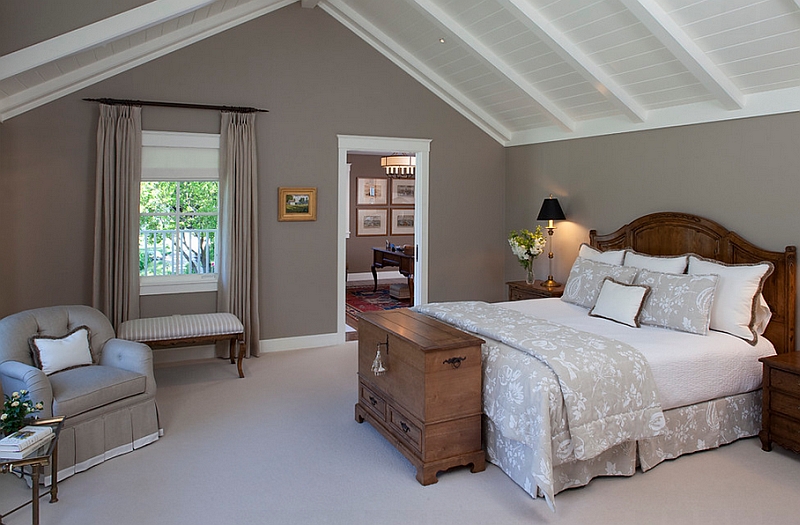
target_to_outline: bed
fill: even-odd
[[[564,299],[541,299],[492,304],[476,302],[440,303],[418,306],[414,309],[483,338],[483,383],[484,441],[487,457],[533,497],[543,497],[554,510],[554,496],[564,489],[582,486],[597,476],[633,475],[638,467],[645,472],[665,460],[756,435],[760,429],[761,403],[761,367],[758,357],[794,350],[796,249],[790,246],[780,253],[761,249],[713,221],[689,214],[665,212],[646,215],[609,234],[600,236],[594,229],[571,271]],[[759,310],[760,298],[750,300],[749,325],[724,325],[737,314],[730,291],[756,284],[765,304]],[[602,275],[602,271],[615,272],[595,286],[597,295],[586,305],[576,291],[586,276]],[[686,312],[681,310],[671,325],[656,314],[674,308],[664,295],[665,291],[690,299]],[[641,302],[634,324],[628,325],[625,303],[636,294],[660,304]],[[684,270],[654,271],[673,267],[686,254]],[[565,347],[578,347],[578,354],[565,358]],[[622,254],[618,265],[602,262],[604,257],[615,258]],[[633,271],[621,262],[627,257],[636,264]],[[650,323],[638,326],[640,317],[649,315]],[[687,311],[700,311],[698,322]],[[628,282],[616,275],[633,275]]]

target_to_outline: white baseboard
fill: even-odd
[[[271,352],[275,352],[337,345],[345,342],[343,334],[331,333],[327,334],[322,334],[306,336],[291,337],[266,340],[260,340],[260,349],[262,353]]]

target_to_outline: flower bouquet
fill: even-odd
[[[42,402],[34,403],[30,400],[28,390],[22,390],[13,392],[10,396],[6,395],[4,400],[3,411],[0,415],[0,434],[9,435],[23,427],[26,424],[25,419],[30,415],[42,410],[44,406]]]
[[[533,284],[535,278],[533,270],[533,262],[535,258],[543,252],[546,246],[546,241],[539,225],[534,232],[525,229],[518,231],[511,231],[509,235],[508,241],[513,253],[517,256],[521,265],[526,269],[526,283]]]

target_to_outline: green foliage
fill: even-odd
[[[165,275],[206,273],[214,271],[216,236],[218,225],[218,204],[219,184],[215,181],[146,181],[141,183],[140,210],[139,263],[140,275]]]

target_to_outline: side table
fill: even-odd
[[[763,364],[763,388],[762,429],[759,434],[763,450],[770,451],[773,442],[796,452],[800,452],[800,352],[795,351],[759,359]]]
[[[543,280],[536,280],[533,284],[529,284],[524,281],[518,281],[506,282],[509,288],[508,301],[556,297],[561,297],[564,291],[564,284],[560,284],[555,287],[549,288],[543,285]]]
[[[8,473],[16,469],[21,469],[29,466],[31,470],[31,489],[32,493],[31,500],[7,512],[0,515],[0,525],[3,523],[2,519],[10,514],[16,512],[31,503],[32,509],[32,525],[39,525],[39,498],[50,493],[50,503],[58,502],[57,469],[58,453],[57,449],[59,435],[63,424],[64,416],[51,418],[31,421],[31,425],[44,426],[48,425],[53,428],[54,436],[49,442],[34,450],[26,458],[18,459],[0,458],[0,473]],[[51,465],[51,485],[49,491],[39,495],[39,489],[40,478],[44,467]]]

